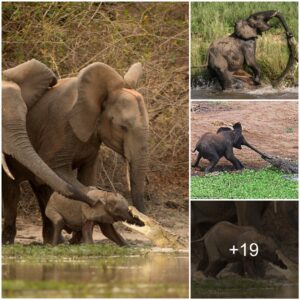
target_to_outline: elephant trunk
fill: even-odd
[[[142,148],[137,148],[135,154],[132,154],[129,162],[130,170],[130,182],[132,201],[134,206],[141,212],[145,212],[144,199],[144,191],[145,181],[148,164],[148,150],[146,146]]]
[[[135,216],[131,213],[132,212],[128,210],[124,216],[125,217],[124,220],[129,224],[140,226],[145,226],[145,223],[136,216]]]
[[[278,12],[273,16],[276,17],[279,19],[285,30],[287,35],[288,35],[288,38],[292,36],[292,34],[282,14]]]
[[[67,197],[87,203],[92,206],[95,203],[91,199],[82,192],[66,182],[55,173],[41,158],[36,152],[33,147],[28,137],[25,122],[24,120],[17,123],[15,122],[9,126],[7,123],[3,125],[3,137],[4,151],[15,158],[19,162],[45,183],[49,185],[52,189],[61,193]]]
[[[250,144],[245,140],[244,139],[243,145],[244,145],[251,149],[263,157],[270,158],[270,156],[260,151]]]

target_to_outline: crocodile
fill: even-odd
[[[129,210],[132,215],[137,218],[145,224],[144,226],[137,226],[130,224],[126,222],[122,222],[123,224],[131,229],[140,233],[147,237],[155,246],[163,248],[171,248],[177,250],[188,250],[188,245],[185,240],[166,229],[161,226],[158,222],[151,218],[138,211],[135,207],[129,205]]]

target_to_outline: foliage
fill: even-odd
[[[144,96],[148,108],[150,123],[150,164],[148,198],[159,198],[157,184],[162,186],[173,185],[181,189],[175,196],[182,202],[187,199],[188,173],[188,23],[188,3],[114,3],[92,2],[50,2],[40,3],[12,2],[2,4],[3,36],[3,69],[9,68],[32,58],[36,58],[49,66],[61,78],[75,76],[84,66],[97,61],[103,62],[115,68],[122,76],[131,64],[140,61],[144,68],[144,75],[139,90]],[[125,191],[125,164],[120,156],[105,149],[102,157],[99,184],[111,188],[112,182],[118,190]],[[171,195],[163,194],[164,198],[169,199]]]
[[[267,10],[279,10],[283,15],[296,39],[298,39],[298,3],[296,2],[260,2],[201,2],[195,3],[192,4],[191,32],[192,32],[191,57],[191,64],[193,73],[199,72],[199,66],[202,71],[207,63],[207,51],[211,42],[218,38],[227,36],[233,32],[234,25],[237,20],[246,18],[251,14],[255,12]],[[275,26],[272,29],[264,33],[257,41],[257,59],[262,69],[262,75],[265,76],[264,79],[274,79],[278,77],[285,68],[288,57],[288,48],[286,44],[286,39],[283,27],[277,18],[273,18],[269,23]],[[299,72],[295,70],[295,77]]]
[[[216,199],[298,199],[298,181],[288,180],[282,176],[289,176],[271,168],[266,168],[258,171],[254,170],[246,170],[240,173],[222,173],[216,176],[212,174],[203,177],[195,176],[191,178],[191,198]]]

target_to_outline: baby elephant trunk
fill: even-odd
[[[125,219],[126,222],[133,225],[142,226],[140,227],[145,226],[144,222],[138,218],[139,217],[133,216],[133,215],[129,210]]]
[[[274,254],[270,255],[268,255],[268,257],[269,261],[278,266],[282,269],[286,270],[287,268],[287,267],[284,263],[278,256],[275,252]]]
[[[270,156],[265,153],[264,153],[260,151],[256,148],[250,144],[244,139],[243,145],[244,145],[251,149],[263,157],[267,158],[271,158]]]

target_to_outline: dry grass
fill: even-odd
[[[159,201],[172,199],[182,204],[186,201],[188,192],[188,3],[182,3],[66,3],[52,3],[3,3],[3,69],[9,68],[32,58],[35,58],[50,66],[60,78],[76,75],[80,69],[95,61],[104,62],[113,67],[123,75],[132,63],[141,61],[144,67],[144,76],[139,91],[144,95],[149,112],[151,133],[149,142],[151,158],[147,189],[148,198]],[[103,153],[99,178],[99,185],[110,186],[109,180],[121,191],[126,191],[124,164],[121,158],[110,150],[102,149]]]

